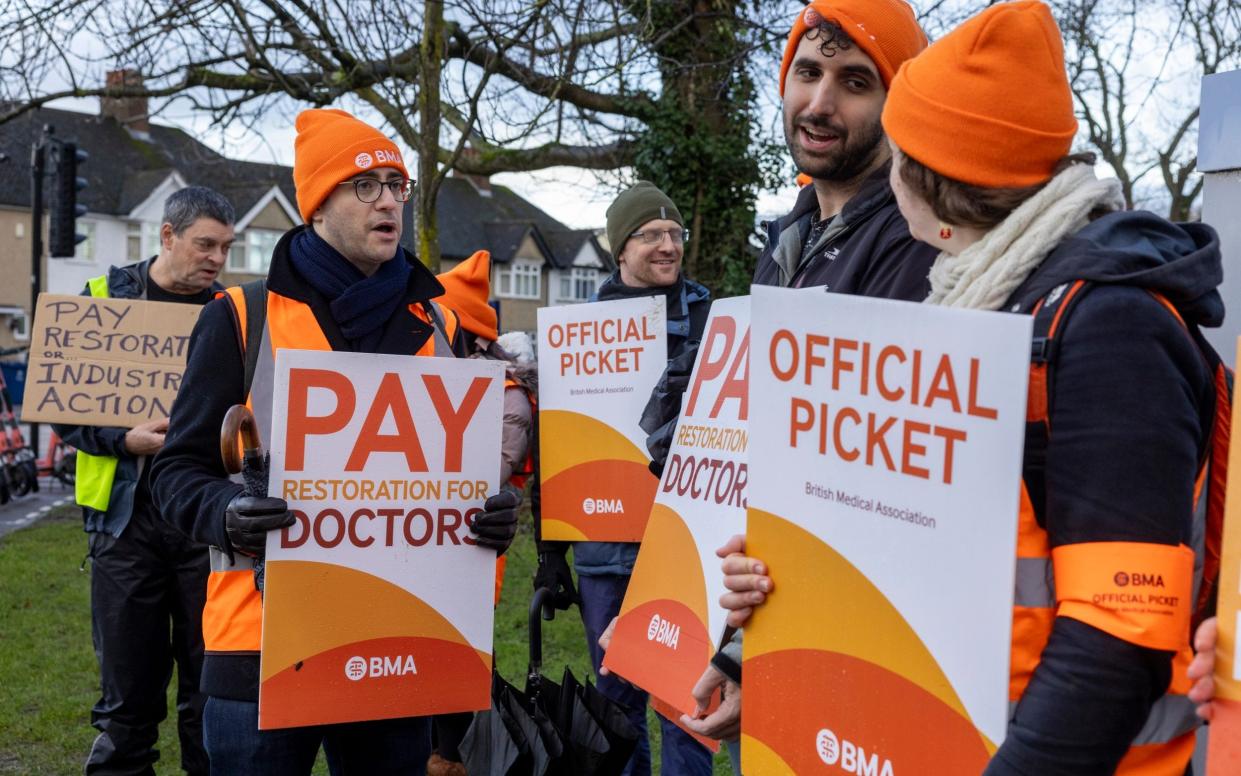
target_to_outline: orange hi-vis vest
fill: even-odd
[[[1174,652],[1173,677],[1167,692],[1154,705],[1115,773],[1121,776],[1182,776],[1192,756],[1199,721],[1186,694],[1191,684],[1185,672],[1191,657],[1191,619],[1204,609],[1217,576],[1227,455],[1230,388],[1228,370],[1221,364],[1214,364],[1217,402],[1209,451],[1195,484],[1194,537],[1203,536],[1203,547],[1120,541],[1071,544],[1052,549],[1039,519],[1044,499],[1042,476],[1031,468],[1031,444],[1042,445],[1035,458],[1045,452],[1047,437],[1056,430],[1049,423],[1049,365],[1071,309],[1091,286],[1083,280],[1054,289],[1034,307],[1034,340],[1028,390],[1026,469],[1020,500],[1009,695],[1011,715],[1035,671],[1058,615],[1079,620],[1126,642],[1153,649]],[[1124,606],[1126,590],[1135,589],[1147,574],[1161,577],[1169,596],[1177,596],[1176,604],[1141,608]],[[1151,294],[1183,324],[1174,307],[1159,295]]]
[[[207,597],[203,613],[203,633],[206,653],[259,654],[261,642],[262,598],[255,584],[253,560],[247,556],[235,553],[232,559],[219,548],[211,547]],[[266,289],[266,314],[261,335],[260,347],[246,401],[254,416],[261,435],[269,434],[272,413],[275,355],[279,349],[332,350],[310,306]],[[423,321],[432,324],[434,332],[414,355],[453,357],[452,345],[458,324],[454,315],[448,315],[434,302],[410,305],[411,312]],[[234,308],[243,358],[251,344],[248,340],[246,289],[232,286],[224,292]]]

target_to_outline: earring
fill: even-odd
[[[939,235],[941,239],[946,240],[950,239],[953,235],[953,230],[952,226],[941,221],[939,224]]]

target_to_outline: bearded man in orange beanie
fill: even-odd
[[[309,775],[322,745],[332,774],[423,774],[430,754],[430,723],[426,717],[259,731],[258,704],[262,565],[267,533],[294,522],[285,500],[252,495],[227,477],[218,450],[221,421],[232,404],[250,403],[262,434],[270,427],[276,350],[285,348],[446,357],[460,355],[460,326],[455,313],[433,301],[446,292],[436,277],[400,244],[403,206],[413,191],[400,149],[378,130],[340,110],[306,110],[297,117],[294,172],[298,208],[306,223],[287,232],[275,247],[267,280],[232,289],[204,307],[190,340],[185,379],[195,390],[182,392],[174,404],[166,443],[152,470],[152,492],[165,517],[188,536],[211,546],[211,571],[202,623],[206,650],[200,686],[208,698],[204,715],[204,737],[212,774],[283,776]],[[515,533],[520,494],[505,489],[488,499],[470,529],[479,551],[504,552]]]
[[[900,65],[923,50],[928,42],[906,0],[815,0],[796,16],[787,41],[778,80],[786,142],[799,173],[810,179],[789,214],[766,225],[767,240],[754,272],[755,284],[794,287],[826,286],[828,291],[920,301],[928,294],[927,274],[935,253],[911,238],[896,205],[886,178],[890,156],[880,120],[889,85]]]
[[[824,287],[831,292],[920,301],[929,293],[928,273],[937,252],[913,239],[897,205],[888,181],[891,154],[880,121],[889,86],[901,64],[923,51],[928,41],[906,0],[814,0],[794,18],[783,56],[777,87],[783,99],[783,125],[790,152],[800,174],[809,178],[790,214],[767,224],[766,244],[754,272],[754,284],[790,287]],[[739,736],[741,631],[717,656],[695,690],[705,709],[713,692],[722,688],[725,699],[716,712],[700,720],[683,717],[680,722],[701,735],[728,740]],[[743,547],[740,536],[724,553]]]

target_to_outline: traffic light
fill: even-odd
[[[78,165],[87,160],[89,154],[79,149],[74,142],[52,142],[50,148],[53,165],[52,183],[49,199],[49,256],[70,257],[74,255],[76,245],[86,239],[85,235],[76,233],[76,219],[86,213],[87,207],[78,203],[78,192],[87,186],[87,181],[77,175]]]

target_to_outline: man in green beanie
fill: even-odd
[[[668,369],[652,396],[643,420],[656,477],[662,470],[685,389],[710,308],[710,293],[705,286],[683,276],[681,266],[688,234],[680,211],[667,195],[650,182],[641,181],[619,195],[606,211],[606,233],[618,268],[593,295],[590,301],[605,301],[663,294],[667,303]],[[600,692],[629,708],[628,718],[640,732],[638,747],[624,772],[627,776],[649,776],[651,767],[646,728],[647,693],[610,675],[598,675],[604,652],[597,641],[619,612],[638,553],[638,543],[580,542],[573,543],[583,624]],[[713,764],[710,752],[681,729],[661,716],[662,738],[661,773],[667,776],[710,776]],[[569,574],[565,558],[566,543],[540,542],[540,568],[534,585],[556,589],[557,582]],[[673,417],[671,423],[647,422],[647,418]]]

